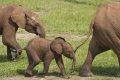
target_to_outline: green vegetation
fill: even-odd
[[[81,35],[86,34],[89,28],[89,25],[93,15],[94,15],[98,6],[104,3],[106,3],[114,0],[0,0],[0,4],[17,4],[22,5],[28,9],[32,10],[39,13],[40,14],[40,18],[42,21],[45,27],[47,33],[51,32],[52,33],[66,33],[79,34]],[[119,73],[118,63],[116,55],[111,51],[108,51],[104,53],[97,56],[94,61],[92,68],[93,73],[94,73],[97,75],[103,76],[116,77],[120,76]],[[28,64],[26,54],[24,51],[20,58],[15,61],[11,62],[7,61],[6,56],[6,47],[5,47],[2,45],[0,45],[0,77],[12,76],[19,75],[23,75],[26,68]],[[80,48],[77,52],[76,57],[77,57],[77,61],[75,75],[78,75],[81,69],[81,67],[87,55],[88,43],[88,42]],[[54,73],[55,72],[59,72],[59,69],[55,62],[56,61],[53,61],[50,67],[50,72]],[[70,72],[71,62],[69,59],[65,58],[64,59],[64,60],[67,72],[70,76]],[[82,42],[83,41],[77,41],[79,40],[74,41],[69,38],[67,39],[74,47]],[[34,73],[36,73],[36,70],[42,70],[42,63],[41,63],[34,69]],[[27,43],[28,41],[23,40],[18,42],[20,43],[23,48]],[[101,78],[100,80],[102,80]]]
[[[120,76],[119,74],[119,70],[118,66],[119,67],[116,55],[112,53],[114,52],[110,51],[107,51],[109,52],[106,52],[97,56],[95,59],[93,63],[92,69],[93,73],[97,75],[97,76],[108,76],[106,77],[103,77],[104,79],[108,79],[110,78],[106,78],[109,77],[116,77]],[[24,72],[28,64],[27,57],[25,51],[23,51],[23,53],[17,60],[12,62],[8,61],[7,62],[6,55],[5,56],[6,52],[5,46],[4,48],[1,44],[0,49],[1,49],[0,52],[1,56],[0,54],[0,75],[1,79],[3,77],[11,76],[20,75],[24,75]],[[74,75],[79,75],[79,71],[81,70],[81,67],[85,59],[87,54],[88,44],[87,42],[86,44],[81,47],[82,48],[78,50],[76,54],[77,62],[75,71]],[[59,69],[55,62],[56,61],[52,61],[52,63],[49,70],[50,73],[54,73],[51,75],[59,75]],[[67,73],[69,74],[67,75],[72,75],[70,74],[71,64],[71,60],[70,60],[67,58],[63,57],[64,59],[64,61]],[[43,68],[43,64],[41,63],[36,67],[35,68],[33,72],[36,73],[38,69],[39,70],[42,70]],[[69,41],[74,47],[78,44],[80,44],[80,42],[78,41]],[[18,42],[24,47],[27,43],[29,41],[25,41],[23,40]],[[95,78],[98,79],[100,78]],[[102,77],[100,79],[101,80]]]
[[[47,32],[57,33],[60,32],[70,32],[76,34],[83,34],[87,33],[88,29],[89,29],[89,25],[92,18],[92,17],[96,11],[96,8],[100,5],[109,1],[110,3],[110,0],[0,0],[0,3],[3,4],[15,4],[22,5],[27,8],[31,10],[33,10],[37,12],[41,15],[40,18],[42,21],[44,25]]]

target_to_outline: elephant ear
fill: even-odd
[[[11,17],[12,21],[18,25],[18,27],[19,27],[24,29],[25,27],[26,22],[24,10],[23,11],[22,7],[18,6],[20,7],[18,7],[12,12]]]
[[[58,41],[54,40],[53,40],[50,45],[51,52],[52,51],[56,53],[61,55],[62,51],[62,47],[60,43]]]

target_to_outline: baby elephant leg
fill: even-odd
[[[28,58],[29,65],[28,66],[26,71],[25,72],[25,76],[27,77],[31,77],[32,75],[32,71],[35,66],[40,62],[40,60],[38,56],[39,55],[35,55],[37,53],[33,51],[26,50]],[[34,55],[30,55],[33,54],[34,54]]]
[[[40,62],[38,57],[32,58],[30,58],[29,54],[28,57],[29,64],[26,71],[25,72],[25,76],[27,77],[31,77],[32,75],[32,71],[35,66]]]
[[[26,71],[25,72],[25,77],[31,77],[32,75],[32,70],[38,63],[33,62],[29,64]]]
[[[48,73],[49,67],[52,60],[52,59],[47,60],[49,59],[43,61],[45,62],[42,64],[44,64],[44,68],[43,71],[40,71],[36,74],[40,75],[44,75]]]
[[[68,79],[70,77],[68,76],[67,76],[64,65],[62,57],[62,55],[55,54],[55,56],[54,54],[55,60],[58,66],[61,71],[62,74],[64,78]]]

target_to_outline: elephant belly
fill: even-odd
[[[110,25],[108,29],[98,29],[100,30],[95,29],[93,30],[93,34],[94,40],[98,43],[96,44],[100,44],[98,45],[103,48],[107,48],[112,49],[114,47],[116,47],[117,48],[119,44],[120,36],[119,32],[115,31],[113,28],[112,29]]]

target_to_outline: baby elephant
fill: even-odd
[[[63,77],[68,78],[68,76],[66,74],[65,67],[64,69],[64,64],[62,58],[62,54],[67,57],[73,60],[72,65],[72,69],[74,70],[76,60],[75,57],[74,51],[71,45],[69,44],[71,43],[66,42],[64,38],[60,37],[58,37],[53,40],[49,40],[42,38],[35,38],[31,40],[28,44],[25,49],[28,57],[29,64],[25,73],[25,76],[29,77],[32,76],[32,69],[40,62],[44,62],[44,67],[43,71],[38,72],[37,75],[46,75],[44,74],[48,73],[49,66],[52,60],[55,58],[56,62],[58,65],[60,69],[63,76]]]

